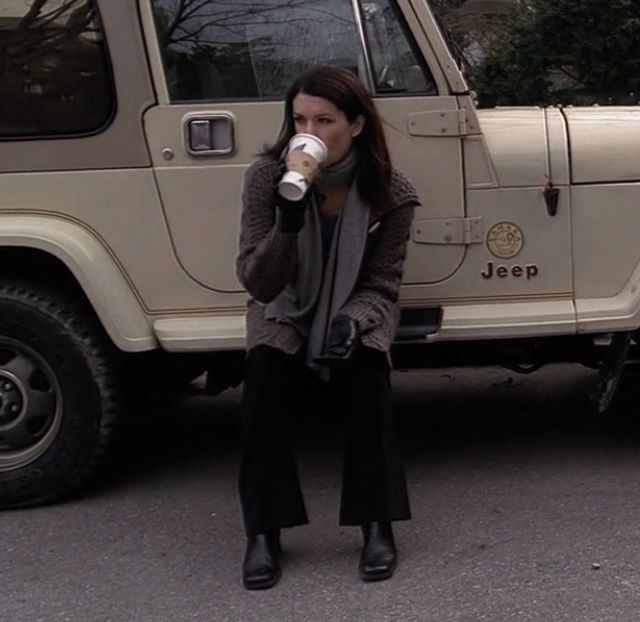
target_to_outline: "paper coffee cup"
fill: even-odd
[[[294,201],[302,199],[318,174],[320,166],[326,159],[329,153],[326,146],[321,139],[313,135],[307,134],[297,134],[292,137],[289,143],[286,159],[287,171],[278,185],[278,191],[284,198]]]
[[[319,166],[328,158],[328,149],[322,140],[316,136],[309,134],[300,133],[295,135],[289,140],[288,153],[300,151],[305,153],[312,157]]]
[[[287,171],[283,176],[278,185],[278,191],[281,196],[290,201],[298,201],[302,199],[306,193],[310,185],[305,176],[295,171]]]

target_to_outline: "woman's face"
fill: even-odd
[[[353,122],[349,122],[344,112],[337,108],[333,102],[324,98],[300,92],[293,98],[293,119],[296,133],[307,133],[318,137],[325,143],[328,149],[328,157],[325,166],[331,165],[343,159],[350,151],[354,138],[361,133],[364,123],[364,118],[359,115]]]

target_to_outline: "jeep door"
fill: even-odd
[[[240,194],[245,170],[265,145],[273,142],[282,122],[284,93],[295,77],[310,66],[321,63],[345,66],[356,72],[370,90],[383,117],[394,164],[413,180],[423,200],[415,221],[435,220],[441,228],[464,219],[464,192],[461,137],[455,122],[459,115],[457,98],[452,95],[420,24],[406,0],[314,0],[141,0],[141,14],[159,103],[145,112],[145,129],[165,216],[177,256],[185,271],[202,286],[222,292],[241,291],[234,269],[240,216]],[[415,235],[410,244],[405,281],[415,293],[428,284],[443,282],[456,272],[465,255],[464,240],[432,243]]]

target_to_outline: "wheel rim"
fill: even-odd
[[[0,336],[0,471],[12,470],[32,462],[45,452],[55,437],[60,427],[62,408],[61,391],[55,375],[48,364],[36,351],[22,343]]]

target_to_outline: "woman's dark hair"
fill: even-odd
[[[353,122],[360,114],[364,119],[363,131],[353,140],[358,157],[357,186],[363,201],[372,206],[384,206],[389,200],[389,183],[391,175],[391,163],[380,117],[369,94],[362,83],[352,71],[338,66],[319,65],[306,72],[294,81],[286,95],[284,121],[275,144],[264,151],[264,155],[269,155],[278,159],[295,132],[293,117],[293,100],[297,94],[302,93],[327,99],[345,114],[349,122]]]

